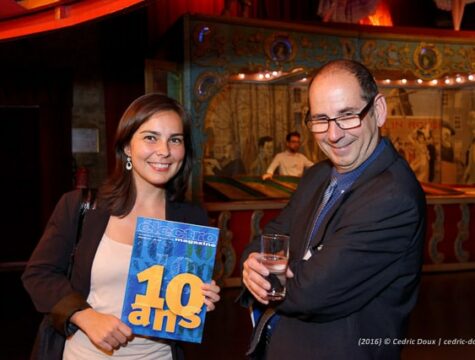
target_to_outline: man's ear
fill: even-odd
[[[381,94],[380,93],[375,97],[373,108],[374,116],[376,119],[376,123],[378,127],[382,127],[384,124],[386,120],[387,116],[387,105],[385,97]]]

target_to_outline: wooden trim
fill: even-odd
[[[442,272],[464,271],[467,270],[475,270],[475,262],[465,262],[463,263],[447,263],[433,264],[429,264],[423,265],[423,270],[422,268],[423,273]]]
[[[265,200],[261,201],[243,201],[221,202],[210,202],[205,204],[206,209],[211,212],[218,211],[229,211],[252,210],[280,209],[282,209],[287,204],[288,200]]]
[[[205,203],[205,206],[208,211],[222,211],[255,210],[278,209],[282,209],[287,204],[288,200],[263,200],[261,201],[240,201],[218,202],[211,202]],[[427,195],[426,200],[428,205],[461,204],[475,204],[475,197],[464,195],[442,196],[435,196]]]
[[[475,31],[460,31],[440,29],[434,29],[410,27],[396,27],[349,24],[326,23],[310,24],[249,18],[222,16],[218,17],[192,13],[184,15],[194,22],[198,21],[216,23],[264,28],[283,31],[315,33],[322,35],[354,37],[364,39],[379,39],[404,40],[412,42],[419,42],[424,41],[428,42],[461,43],[475,43]]]
[[[236,287],[240,287],[242,286],[241,282],[241,278],[237,277],[229,277],[231,278],[227,278],[223,279],[223,287],[225,288]]]
[[[18,261],[16,262],[0,262],[0,272],[5,272],[18,271],[23,272],[26,266],[27,262],[25,261]]]

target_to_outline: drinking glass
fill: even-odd
[[[260,259],[261,263],[265,265],[269,271],[269,275],[265,279],[270,282],[271,286],[270,290],[268,290],[268,300],[274,301],[277,300],[281,300],[285,297],[286,291],[286,272],[288,264],[289,248],[289,236],[281,234],[261,234],[261,255]]]

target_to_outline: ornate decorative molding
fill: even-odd
[[[295,42],[292,37],[287,33],[274,33],[266,38],[264,46],[265,48],[265,53],[268,59],[277,64],[288,62],[294,60],[297,54],[297,47]]]
[[[442,263],[444,259],[444,254],[438,251],[437,247],[440,242],[444,239],[444,211],[442,205],[435,205],[434,209],[436,217],[432,225],[432,236],[429,241],[428,248],[429,246],[429,255],[433,263]]]
[[[256,236],[260,235],[262,233],[262,229],[260,227],[260,223],[264,214],[265,213],[261,210],[256,210],[252,212],[251,221],[251,228],[250,237],[249,241],[253,241],[251,240]]]
[[[214,276],[217,279],[222,281],[231,276],[233,272],[236,265],[236,254],[234,248],[232,244],[233,233],[229,230],[228,223],[231,217],[231,211],[224,211],[220,213],[218,220],[218,226],[220,230],[220,237],[218,245],[216,262]]]
[[[454,242],[454,251],[456,257],[459,262],[467,262],[470,256],[469,252],[465,251],[463,248],[463,243],[469,239],[470,210],[468,204],[460,204],[461,215],[461,219],[457,225],[458,229],[458,233],[456,238]]]
[[[416,48],[413,53],[413,61],[416,66],[413,71],[419,78],[425,79],[429,79],[440,76],[449,70],[446,66],[442,66],[443,64],[443,57],[438,47],[433,44],[425,43],[420,43]]]

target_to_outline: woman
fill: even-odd
[[[37,309],[41,312],[51,314],[54,327],[68,337],[64,348],[63,359],[90,359],[107,358],[111,355],[128,359],[174,359],[183,357],[175,342],[133,336],[130,328],[120,320],[137,216],[207,225],[207,216],[204,209],[182,202],[191,170],[193,160],[189,120],[183,107],[173,99],[161,94],[149,94],[136,99],[125,112],[118,126],[115,145],[116,159],[115,171],[99,190],[95,208],[87,212],[84,219],[82,235],[75,254],[74,264],[70,281],[65,275],[75,239],[81,195],[78,190],[65,194],[56,207],[43,235],[28,264],[22,279]],[[219,287],[213,282],[202,287],[207,310],[213,310],[215,302],[219,300]]]

